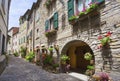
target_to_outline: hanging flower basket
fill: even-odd
[[[110,44],[110,39],[111,41],[110,37],[112,33],[110,31],[108,32],[107,33],[105,36],[98,36],[98,40],[100,40],[100,45],[97,47],[100,48],[104,46],[108,45],[109,42]]]
[[[68,57],[70,56],[64,55],[62,55],[61,58],[61,62],[62,64],[66,64],[66,61],[71,59]]]
[[[69,19],[69,23],[73,25],[77,22],[78,18],[78,16],[71,16]]]
[[[103,46],[110,42],[110,37],[105,37],[100,40],[100,41]]]
[[[85,53],[84,58],[84,59],[89,60],[93,59],[92,58],[92,55],[89,53]]]
[[[45,36],[48,37],[56,34],[57,30],[53,29],[51,30],[49,30],[45,32]]]

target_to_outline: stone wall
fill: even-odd
[[[4,70],[6,66],[6,58],[3,54],[1,57],[0,55],[0,76],[1,74]]]
[[[39,42],[40,40],[40,44],[45,44],[47,47],[52,44],[58,44],[60,48],[60,53],[66,44],[71,41],[78,40],[82,41],[88,44],[92,50],[95,56],[95,65],[96,71],[99,71],[104,70],[108,72],[112,72],[112,71],[116,72],[120,72],[120,39],[119,41],[120,35],[119,31],[120,29],[120,14],[119,16],[120,10],[120,2],[116,2],[119,0],[105,0],[105,2],[103,4],[99,5],[99,7],[97,15],[93,16],[89,16],[86,18],[76,23],[74,26],[69,24],[67,10],[68,12],[67,5],[67,1],[69,0],[56,0],[56,7],[53,11],[52,13],[56,12],[57,10],[58,14],[58,18],[59,26],[56,36],[51,37],[49,38],[45,37],[44,33],[45,31],[45,21],[50,18],[52,14],[48,14],[49,12],[47,8],[45,6],[45,1],[42,0],[41,4],[39,8],[40,12],[40,24],[38,28],[38,25],[36,29],[39,28],[40,35],[39,38],[40,36]],[[101,49],[97,49],[97,47],[100,43],[99,39],[98,41],[98,36],[100,35],[104,35],[109,31],[113,32],[112,33],[111,37],[111,41],[109,44],[109,48],[105,50],[107,51]],[[63,1],[63,3],[60,2]],[[64,15],[64,19],[63,17]],[[64,22],[64,26],[63,24]],[[105,56],[106,55],[108,56]]]
[[[87,18],[81,21],[76,23],[77,24],[73,26],[69,24],[67,12],[67,1],[64,1],[65,5],[65,8],[63,8],[63,6],[59,0],[57,0],[56,5],[57,3],[56,11],[58,11],[59,17],[59,28],[57,32],[57,38],[52,38],[52,40],[55,39],[55,41],[51,41],[52,44],[56,43],[57,44],[61,47],[60,48],[61,51],[64,46],[64,45],[71,41],[76,40],[80,40],[85,42],[90,46],[94,53],[95,57],[95,65],[96,71],[99,71],[104,70],[109,72],[112,71],[116,72],[120,71],[119,67],[120,67],[120,48],[120,43],[119,39],[120,35],[119,36],[120,24],[120,18],[119,20],[120,14],[119,16],[120,10],[120,3],[116,1],[108,0],[105,1],[105,3],[101,4],[99,7],[98,15],[91,17],[93,16],[90,16]],[[98,36],[100,35],[104,35],[109,31],[113,32],[112,33],[110,45],[110,47],[108,51],[109,53],[106,57],[103,54],[104,51],[100,50],[102,49],[97,49],[97,47],[100,43],[99,39],[98,41]],[[62,15],[65,14],[65,25],[63,29],[62,25]],[[103,58],[104,57],[106,58]]]

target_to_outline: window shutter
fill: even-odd
[[[19,45],[21,44],[20,41],[21,42],[19,38]]]
[[[74,16],[74,0],[69,0],[68,3],[68,18],[70,18],[73,14]]]
[[[100,3],[106,1],[104,0],[94,0],[95,2]]]
[[[57,29],[58,27],[58,13],[57,11],[54,15],[54,28]]]
[[[45,25],[45,31],[47,31],[49,27],[49,20],[46,20]]]
[[[95,0],[92,0],[92,2],[95,2]]]

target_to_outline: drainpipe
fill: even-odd
[[[34,17],[33,18],[33,50],[34,52],[35,44],[35,18],[36,10],[34,8],[33,13]]]

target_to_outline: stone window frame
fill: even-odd
[[[49,22],[49,28],[47,29],[51,30],[54,29],[54,20],[53,16],[54,18],[54,13],[58,12],[56,11],[48,18]],[[51,25],[51,23],[52,23],[52,24]]]

